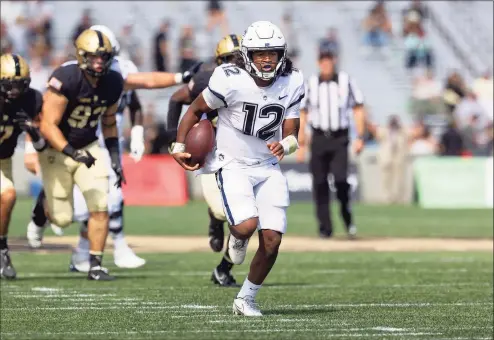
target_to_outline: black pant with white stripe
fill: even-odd
[[[313,129],[310,166],[313,178],[313,191],[316,208],[316,212],[319,224],[319,229],[321,236],[331,236],[333,232],[333,227],[330,214],[330,207],[331,195],[328,180],[329,173],[333,174],[336,191],[336,195],[340,203],[340,208],[341,214],[346,226],[347,230],[352,223],[352,218],[350,206],[350,186],[347,181],[348,167],[349,160],[348,153],[349,138],[347,129],[335,131],[330,134],[325,134],[322,130]]]

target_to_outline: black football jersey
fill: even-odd
[[[0,102],[0,159],[10,158],[12,156],[17,145],[18,138],[22,131],[18,125],[13,122],[18,112],[23,112],[33,119],[40,113],[42,105],[42,96],[40,92],[34,89],[30,88],[19,97],[19,98],[14,101],[8,102]]]
[[[211,77],[215,69],[211,70],[206,70],[198,72],[192,79],[191,82],[192,83],[189,87],[190,94],[192,101],[196,99],[208,85]],[[207,114],[207,119],[212,120],[218,116],[217,110],[213,110]]]
[[[55,70],[49,79],[48,86],[64,96],[68,99],[68,104],[59,125],[60,129],[70,145],[77,149],[82,148],[97,140],[96,132],[97,132],[99,117],[105,112],[107,108],[118,102],[123,91],[124,81],[122,77],[118,72],[111,70],[105,75],[99,78],[97,87],[93,87],[75,61],[73,62],[67,62]]]

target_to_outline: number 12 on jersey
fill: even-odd
[[[269,104],[263,107],[259,111],[257,104],[244,102],[243,107],[243,111],[245,114],[243,129],[244,134],[255,136],[266,141],[273,137],[283,121],[285,109],[282,105],[276,104]]]

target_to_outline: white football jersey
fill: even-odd
[[[225,64],[217,67],[210,79],[208,87],[202,92],[204,98],[208,106],[213,109],[218,109],[218,117],[215,149],[207,161],[204,172],[216,171],[219,163],[225,163],[224,160],[235,159],[241,161],[258,163],[273,157],[266,144],[281,140],[282,132],[282,124],[285,119],[299,118],[300,103],[305,94],[303,76],[300,71],[293,71],[290,75],[278,77],[274,83],[267,87],[259,87],[249,73],[233,64]]]
[[[126,59],[117,56],[113,58],[110,69],[120,73],[122,77],[125,81],[130,73],[137,73],[138,69],[134,63],[130,60]],[[130,101],[131,93],[133,91],[123,91],[120,99],[118,105],[116,116],[118,133],[119,139],[121,143],[121,147],[124,140],[123,133],[123,113],[125,108]],[[100,126],[99,126],[97,134],[99,138],[99,144],[103,147],[105,147],[104,138],[100,132]]]

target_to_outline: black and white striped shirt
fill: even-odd
[[[322,80],[318,75],[314,75],[309,78],[306,84],[306,95],[302,103],[302,108],[308,110],[308,121],[312,128],[328,132],[332,132],[349,129],[351,116],[353,115],[353,108],[357,105],[363,104],[364,100],[362,93],[347,73],[340,71],[331,80]]]

